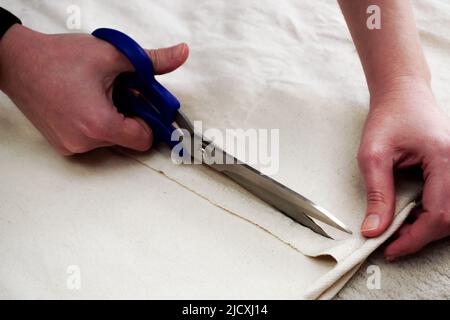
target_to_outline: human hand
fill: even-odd
[[[121,72],[134,71],[131,63],[118,51],[113,46],[90,35],[80,34],[45,35],[15,24],[4,36],[0,42],[0,87],[54,147],[63,155],[69,155],[86,152],[99,147],[117,145],[141,151],[151,148],[153,137],[151,129],[141,119],[125,117],[117,111],[112,102],[112,88],[114,80]],[[188,56],[188,48],[186,44],[181,44],[174,47],[147,51],[153,62],[156,73],[161,74],[173,71],[184,63]]]
[[[431,242],[450,236],[450,119],[438,106],[428,84],[410,79],[404,79],[398,84],[394,85],[386,92],[371,97],[371,108],[365,126],[358,157],[361,171],[365,181],[367,196],[367,215],[361,229],[365,237],[377,237],[385,231],[392,221],[395,208],[394,170],[416,165],[421,165],[425,182],[422,198],[422,207],[418,213],[416,221],[412,224],[405,224],[400,228],[398,238],[388,245],[385,251],[386,260],[391,261],[401,256],[407,255],[418,251]]]

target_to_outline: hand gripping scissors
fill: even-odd
[[[312,218],[316,219],[342,231],[352,233],[340,220],[327,211],[301,195],[292,190],[221,150],[226,160],[220,164],[211,162],[205,149],[212,142],[194,132],[194,128],[190,120],[180,109],[180,104],[176,97],[174,96],[155,79],[153,65],[151,60],[144,49],[130,37],[123,33],[114,29],[102,28],[94,31],[92,35],[111,44],[119,51],[128,58],[135,70],[134,72],[124,73],[117,77],[113,91],[113,101],[118,110],[125,115],[138,117],[144,120],[152,129],[155,142],[164,142],[172,148],[179,142],[172,140],[172,133],[176,130],[181,129],[194,137],[201,139],[200,148],[201,148],[200,159],[194,150],[186,148],[181,151],[190,153],[189,155],[230,178],[238,184],[265,202],[300,224],[325,237],[331,238]]]

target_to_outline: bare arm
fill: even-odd
[[[362,62],[369,88],[372,96],[390,89],[390,86],[395,85],[403,79],[413,78],[426,84],[430,83],[430,73],[421,46],[419,36],[417,31],[410,1],[406,0],[339,0],[340,5]],[[372,5],[377,5],[381,11],[381,29],[370,30],[367,26],[367,8]]]
[[[393,173],[394,169],[417,165],[422,165],[425,182],[422,202],[423,206],[418,212],[418,219],[412,224],[404,225],[400,230],[400,236],[386,248],[385,254],[388,260],[418,251],[427,244],[450,235],[450,121],[447,115],[438,107],[431,90],[430,84],[431,76],[421,46],[413,15],[411,3],[407,0],[339,0],[340,5],[350,30],[363,65],[371,97],[369,114],[365,126],[358,157],[367,192],[367,215],[361,229],[365,237],[375,237],[383,233],[391,223],[395,208],[395,193]],[[367,26],[367,8],[371,5],[377,5],[381,11],[381,29],[370,30]]]

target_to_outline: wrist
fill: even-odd
[[[421,94],[428,94],[432,95],[431,82],[431,75],[405,74],[403,75],[399,75],[386,78],[380,81],[369,84],[371,106],[376,105],[381,105],[378,102],[388,99],[410,95]]]
[[[415,87],[426,88],[431,89],[431,74],[425,58],[420,48],[413,54],[413,59],[407,55],[402,55],[398,57],[386,57],[385,59],[379,60],[377,64],[366,66],[365,71],[367,82],[371,97],[376,97],[380,95],[384,95],[392,91],[396,92],[397,91],[408,90]]]

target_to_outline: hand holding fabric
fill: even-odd
[[[417,220],[411,224],[405,224],[400,228],[398,238],[387,246],[385,254],[389,260],[418,251],[430,242],[450,236],[450,119],[437,104],[429,86],[418,81],[404,80],[401,85],[379,96],[372,97],[370,112],[366,122],[358,158],[366,186],[368,206],[366,218],[362,226],[362,234],[367,237],[376,237],[383,233],[391,223],[395,209],[394,170],[418,165],[422,167],[425,182],[422,199],[422,207],[417,213]]]

